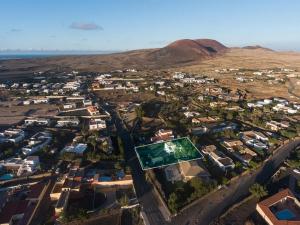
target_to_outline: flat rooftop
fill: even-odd
[[[189,161],[198,159],[203,157],[203,156],[190,140],[189,138],[185,137],[169,141],[140,146],[136,147],[135,148],[139,161],[143,170],[153,169],[154,168],[163,167],[168,165],[175,164],[185,161]]]

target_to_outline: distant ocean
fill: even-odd
[[[15,54],[17,55],[13,54],[14,55],[10,54],[8,55],[2,54],[4,55],[0,54],[0,60],[5,60],[18,59],[22,59],[39,58],[54,56],[58,56],[57,55],[53,55],[45,54],[46,55],[41,54],[37,55],[38,54]]]
[[[33,52],[25,53],[22,52],[18,53],[10,53],[0,52],[0,60],[23,59],[42,58],[46,57],[61,56],[81,55],[90,55],[107,54],[119,52],[121,51],[54,51],[46,52],[48,51],[44,52],[37,52],[31,53]]]

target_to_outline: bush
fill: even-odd
[[[119,199],[118,198],[118,202],[119,202],[121,206],[127,206],[129,203],[129,199],[127,195],[126,194],[124,195]]]
[[[289,139],[291,139],[297,136],[297,132],[294,130],[283,130],[279,132],[281,133],[280,134],[285,137]]]
[[[172,213],[176,213],[178,210],[179,209],[178,198],[176,194],[177,193],[174,193],[170,194],[168,201],[168,205],[170,210]]]

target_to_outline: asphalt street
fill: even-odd
[[[134,149],[134,144],[130,135],[118,114],[113,108],[106,106],[105,109],[110,112],[113,121],[117,130],[117,135],[119,135],[123,141],[125,153],[125,158],[132,171],[132,175],[134,180],[134,184],[138,199],[151,225],[161,225],[165,224],[184,225],[207,225],[219,216],[231,206],[246,196],[251,185],[256,182],[260,182],[262,183],[274,174],[281,164],[287,157],[291,151],[300,145],[300,140],[295,140],[283,146],[259,169],[237,179],[230,183],[228,187],[209,194],[195,203],[190,207],[172,218],[171,222],[166,221],[159,208],[159,203],[156,196],[153,192],[152,185],[147,182],[143,171],[141,168]]]

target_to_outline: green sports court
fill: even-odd
[[[169,141],[151,144],[135,147],[136,152],[142,168],[144,170],[156,168],[178,163],[184,161],[189,161],[197,159],[204,157],[203,156],[190,140],[189,138],[185,137]]]

